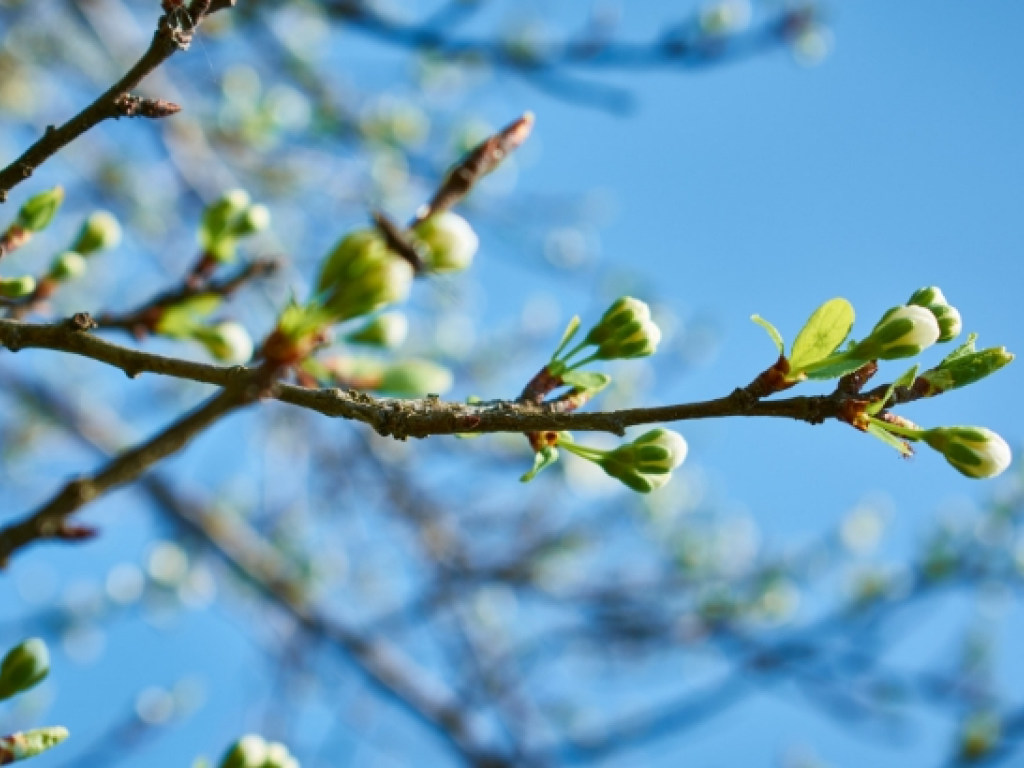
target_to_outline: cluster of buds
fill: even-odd
[[[644,302],[628,296],[617,299],[605,312],[596,325],[592,327],[583,340],[562,356],[561,351],[570,343],[578,328],[575,319],[548,365],[548,371],[555,376],[561,376],[570,371],[578,369],[595,360],[633,359],[654,355],[661,340],[661,331],[651,318],[649,306]],[[589,356],[577,361],[572,359],[589,347],[595,348]]]
[[[108,211],[96,211],[86,219],[68,250],[63,251],[55,257],[42,283],[52,289],[55,284],[70,281],[81,277],[87,269],[87,257],[103,251],[115,248],[121,242],[122,232],[117,219]],[[48,289],[43,294],[49,294]]]
[[[684,462],[689,448],[684,438],[676,432],[661,427],[647,432],[630,442],[608,451],[587,447],[565,440],[559,443],[568,451],[597,464],[609,475],[619,480],[632,490],[642,493],[648,493],[664,486],[671,478],[672,471]]]
[[[968,341],[944,359],[939,365],[920,374],[914,383],[915,391],[925,397],[937,395],[950,390],[960,388],[976,382],[999,370],[1013,360],[1015,356],[1007,351],[1005,347],[996,347],[975,351],[976,334],[970,334]]]
[[[237,741],[230,747],[219,764],[219,768],[299,768],[299,761],[292,755],[284,744],[277,742],[268,742],[261,736],[254,734],[248,734]]]
[[[153,332],[167,337],[194,341],[205,347],[212,357],[221,362],[233,365],[246,363],[251,359],[254,349],[253,339],[242,324],[232,321],[226,321],[210,324],[205,318],[220,306],[223,297],[212,294],[201,294],[163,309],[152,327]]]
[[[912,294],[912,295],[906,304],[925,307],[934,315],[940,330],[938,341],[943,343],[951,341],[959,335],[962,329],[962,321],[959,311],[948,303],[943,293],[938,287],[931,286],[920,289]]]
[[[48,649],[44,641],[38,638],[31,638],[12,648],[4,657],[0,665],[0,700],[9,698],[25,691],[37,685],[49,674],[50,662]]]
[[[240,189],[236,189],[224,194],[204,211],[199,232],[199,241],[204,254],[215,263],[230,263],[235,260],[238,240],[255,234],[269,227],[270,217],[269,211],[263,204],[253,204],[248,193]]]
[[[334,323],[368,314],[388,304],[404,301],[410,293],[414,275],[413,265],[391,252],[379,231],[367,228],[353,232],[343,238],[324,261],[317,282],[317,303]]]
[[[35,233],[43,231],[53,220],[64,199],[64,189],[58,186],[29,198],[21,207],[14,222],[0,234],[0,258],[9,253],[27,244]],[[15,300],[24,298],[33,294],[37,287],[36,279],[28,275],[11,278],[0,278],[0,297]]]

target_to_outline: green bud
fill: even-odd
[[[349,342],[387,348],[394,348],[400,346],[408,335],[408,321],[405,315],[399,312],[385,312],[372,319],[366,326],[346,337]]]
[[[263,768],[267,758],[268,746],[264,739],[260,736],[255,734],[249,734],[242,737],[231,746],[221,761],[219,768]]]
[[[453,272],[465,270],[470,266],[479,246],[479,239],[469,223],[464,218],[450,211],[445,211],[427,219],[416,226],[413,230],[413,234],[425,247],[423,255],[426,269],[432,272]]]
[[[849,353],[851,357],[862,359],[896,359],[914,356],[939,340],[940,330],[936,317],[929,309],[916,305],[894,307],[886,312],[867,338],[861,342]]]
[[[934,305],[949,305],[941,289],[935,286],[930,286],[919,289],[913,293],[906,303],[909,305],[915,305],[925,307],[930,307]]]
[[[87,269],[87,264],[86,260],[80,253],[73,251],[65,251],[57,256],[52,263],[48,274],[50,278],[57,281],[64,282],[72,280],[77,278],[84,274]]]
[[[1013,360],[1015,356],[1007,351],[1005,347],[997,347],[974,352],[970,351],[944,360],[940,365],[921,374],[918,378],[927,382],[928,388],[926,395],[930,396],[971,384],[999,370]]]
[[[192,329],[190,334],[192,338],[204,345],[213,357],[222,362],[229,364],[244,364],[251,359],[254,347],[251,337],[245,327],[236,322],[226,321],[211,327],[201,326]]]
[[[431,394],[443,394],[453,386],[453,375],[448,369],[429,360],[416,358],[411,358],[388,366],[382,373],[377,390],[383,393],[399,397],[419,397]]]
[[[661,338],[660,328],[650,319],[650,310],[646,303],[631,297],[622,297],[614,302],[588,334],[583,343],[599,347],[593,355],[599,359],[625,359],[647,356],[654,353]]]
[[[33,687],[43,680],[49,672],[50,663],[48,649],[44,641],[38,638],[31,638],[12,648],[5,656],[0,664],[0,700],[6,699]]]
[[[587,344],[599,345],[613,334],[620,332],[623,327],[629,324],[646,320],[650,320],[650,311],[648,305],[644,302],[631,297],[620,297],[605,312],[599,322],[590,331],[585,340]]]
[[[962,323],[960,313],[956,308],[949,304],[941,290],[937,287],[932,286],[916,290],[908,301],[908,305],[922,306],[930,310],[935,316],[940,328],[939,342],[947,342],[959,335],[962,329]]]
[[[410,292],[414,275],[413,268],[408,262],[392,253],[376,230],[364,229],[352,233],[343,238],[323,263],[317,285],[318,300],[336,322],[370,313],[388,304],[404,300]]]
[[[277,742],[272,742],[267,744],[267,750],[266,757],[261,768],[299,768],[299,763],[290,753],[284,744]]]
[[[268,208],[260,203],[248,207],[243,214],[234,221],[231,226],[231,234],[237,237],[243,237],[255,234],[268,228],[270,221],[270,213]]]
[[[1004,439],[996,433],[984,427],[962,426],[934,428],[925,432],[921,437],[929,446],[943,454],[951,465],[966,476],[979,479],[997,476],[1007,469],[1012,459],[1011,449]]]
[[[672,470],[682,464],[688,452],[688,447],[684,438],[672,430],[659,428],[649,431],[629,443],[624,444],[595,460],[609,475],[615,477],[632,489],[644,493],[660,488],[670,480]]]
[[[106,211],[97,211],[88,217],[84,223],[70,249],[82,255],[87,256],[100,251],[114,248],[120,243],[122,235],[121,228],[116,218],[110,213]]]
[[[23,204],[17,216],[17,225],[32,232],[39,232],[45,229],[52,221],[64,198],[64,187],[58,186],[50,190],[38,194],[32,197]]]
[[[31,295],[35,290],[36,286],[36,282],[35,278],[29,275],[19,277],[6,279],[0,278],[0,296],[11,299],[19,299]]]
[[[201,222],[199,238],[202,249],[220,263],[229,263],[235,259],[235,238],[234,229],[250,207],[250,195],[243,190],[237,189],[226,193],[205,209]]]
[[[6,764],[34,757],[46,751],[59,744],[68,738],[69,732],[67,728],[59,726],[35,729],[25,732],[16,733],[6,737],[0,738],[0,764]]]

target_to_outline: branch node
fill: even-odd
[[[68,327],[72,330],[86,332],[99,327],[98,323],[94,320],[90,314],[86,312],[78,312],[66,321]]]

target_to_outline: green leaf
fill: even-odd
[[[892,395],[896,387],[907,387],[911,386],[916,378],[919,365],[914,365],[898,378],[889,385],[883,397],[869,404],[865,410],[871,416],[877,415],[885,406]]]
[[[606,374],[595,372],[590,372],[577,370],[575,371],[570,371],[562,375],[562,380],[565,385],[586,391],[592,394],[599,392],[607,386],[611,381],[611,377]]]
[[[546,446],[535,454],[533,468],[521,477],[520,481],[525,483],[534,479],[539,472],[556,462],[559,457],[559,452],[555,446]]]
[[[917,375],[920,366],[915,364],[892,383],[894,387],[904,387],[904,388],[912,386],[917,376]]]
[[[805,373],[808,379],[817,380],[823,380],[839,378],[858,369],[868,361],[854,358],[836,360],[836,363],[811,371],[806,371]]]
[[[578,332],[582,321],[578,315],[574,315],[570,321],[557,348],[551,358],[552,362],[556,360],[558,356],[567,346]]]
[[[785,344],[781,335],[774,325],[757,314],[751,315],[751,320],[762,327],[768,334],[777,348],[780,355],[784,355]]]
[[[891,447],[897,450],[902,456],[907,457],[913,455],[913,451],[908,442],[890,433],[876,423],[869,423],[867,429],[867,433],[875,437]]]
[[[959,358],[972,354],[976,352],[975,346],[977,337],[977,333],[971,333],[963,344],[960,345],[944,358],[937,367],[941,367],[946,364]]]
[[[790,358],[791,369],[798,370],[824,359],[833,353],[847,337],[852,327],[855,316],[853,306],[844,298],[834,298],[821,305],[811,316],[795,340]]]

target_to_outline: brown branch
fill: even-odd
[[[184,13],[172,12],[160,17],[150,47],[124,76],[83,110],[59,127],[48,126],[43,135],[18,158],[0,171],[0,203],[5,202],[9,191],[15,186],[31,176],[40,165],[91,128],[105,120],[125,116],[125,105],[131,101],[131,91],[139,85],[144,78],[179,50],[187,49],[196,30],[205,16],[234,4],[235,0],[192,0]]]
[[[150,439],[119,455],[93,474],[71,480],[48,502],[31,515],[0,529],[0,566],[4,565],[15,552],[36,541],[46,539],[66,539],[65,531],[68,517],[109,490],[133,480],[159,461],[180,450],[192,439],[229,413],[250,403],[259,397],[275,374],[273,370],[262,368],[249,372],[244,379],[224,389],[202,405]]]
[[[435,397],[413,400],[374,397],[362,391],[331,389],[312,389],[277,383],[267,396],[329,416],[364,422],[383,435],[399,439],[467,433],[554,431],[567,430],[612,432],[621,435],[628,426],[735,416],[787,418],[817,424],[830,419],[844,419],[867,395],[852,396],[839,391],[822,396],[798,396],[775,400],[759,400],[743,387],[724,397],[698,402],[600,412],[561,412],[558,406],[510,401],[492,401],[474,404],[444,401]],[[14,351],[26,348],[48,348],[95,359],[119,368],[132,378],[145,371],[230,388],[250,379],[254,369],[220,366],[157,355],[113,344],[86,332],[92,319],[80,314],[73,321],[54,324],[32,324],[0,319],[0,345]]]

